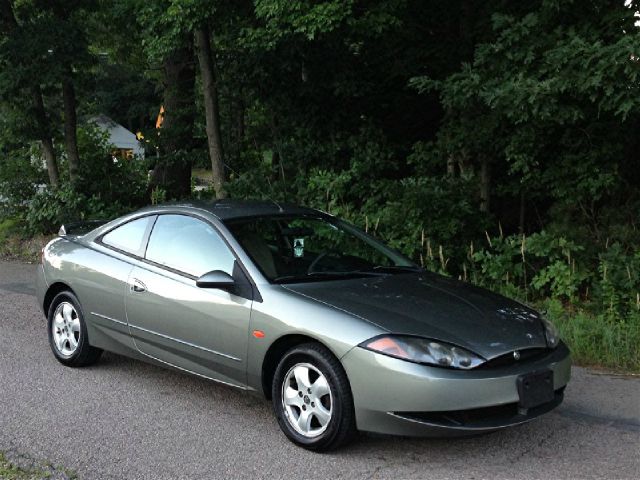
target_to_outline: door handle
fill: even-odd
[[[142,293],[146,291],[147,289],[146,285],[144,283],[137,279],[133,279],[133,281],[131,285],[130,286],[130,290],[135,293]]]

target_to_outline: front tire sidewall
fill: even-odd
[[[346,380],[346,374],[337,368],[341,368],[337,360],[330,362],[331,353],[319,345],[302,345],[291,350],[282,358],[276,370],[272,387],[272,397],[275,414],[281,428],[287,437],[294,443],[309,450],[324,451],[336,448],[350,439],[354,429],[353,420],[353,403],[351,393]],[[296,431],[290,424],[282,405],[282,385],[290,368],[299,363],[309,363],[318,369],[326,378],[332,393],[332,415],[327,428],[322,434],[312,438],[306,437]]]
[[[56,295],[51,303],[48,313],[47,320],[47,328],[50,347],[56,359],[61,363],[65,365],[75,367],[84,364],[83,359],[87,358],[87,353],[94,348],[88,344],[88,338],[86,325],[83,312],[77,297],[72,292],[63,292]],[[74,352],[69,356],[64,356],[58,351],[54,341],[52,327],[55,312],[58,306],[61,302],[67,302],[72,304],[77,313],[80,325],[80,333],[78,346]]]

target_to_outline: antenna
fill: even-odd
[[[256,189],[259,194],[263,197],[264,197],[278,208],[279,212],[279,213],[283,213],[284,211],[283,207],[275,200],[268,195],[263,191],[260,189]],[[226,163],[222,162],[225,167],[238,176],[238,178],[242,178],[240,174]],[[256,188],[256,186],[254,185],[250,185],[254,188]],[[249,183],[246,179],[245,181],[249,184]]]

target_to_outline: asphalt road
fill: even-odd
[[[107,353],[97,365],[84,369],[65,368],[54,359],[47,344],[44,319],[36,305],[33,286],[34,266],[0,261],[0,450],[58,464],[76,471],[80,479],[270,478],[302,479],[375,478],[520,478],[524,479],[597,478],[640,478],[640,378],[604,375],[576,367],[562,407],[542,418],[523,426],[480,437],[451,440],[362,436],[357,442],[338,452],[316,455],[293,446],[281,434],[267,401],[204,380]]]

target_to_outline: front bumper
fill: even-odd
[[[342,363],[350,381],[354,402],[357,426],[362,431],[411,436],[443,436],[485,432],[526,422],[551,410],[561,403],[564,389],[570,378],[570,355],[568,349],[562,342],[559,347],[541,358],[508,366],[464,371],[425,366],[382,355],[359,347],[354,348],[342,358]],[[518,376],[545,369],[552,369],[555,397],[553,401],[525,411],[518,408],[519,396],[516,383]]]

